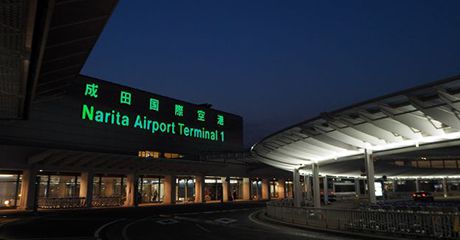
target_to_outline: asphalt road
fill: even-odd
[[[262,221],[257,217],[260,206],[253,206],[221,209],[217,208],[208,210],[202,209],[192,209],[188,211],[179,211],[172,209],[154,211],[150,209],[120,212],[116,210],[107,210],[99,213],[79,211],[60,213],[41,214],[40,216],[27,216],[10,219],[0,226],[0,239],[20,239],[87,240],[91,239],[106,240],[184,239],[216,240],[255,239],[265,239],[269,240],[280,239],[286,240],[309,239],[343,240],[356,239],[356,237],[345,237],[321,232],[307,231],[289,227],[276,225]]]

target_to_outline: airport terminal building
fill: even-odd
[[[211,108],[210,104],[195,104],[82,75],[80,71],[116,5],[116,0],[93,1],[89,0],[68,1],[64,0],[18,1],[0,4],[0,11],[5,18],[0,19],[0,115],[0,208],[30,209],[133,206],[142,205],[220,202],[294,198],[294,206],[312,205],[317,208],[328,204],[330,192],[337,198],[362,200],[374,204],[380,199],[402,199],[411,197],[412,192],[426,191],[445,198],[460,195],[460,150],[460,77],[454,77],[374,99],[316,117],[286,128],[263,139],[248,152],[243,146],[243,120],[240,116]]]
[[[292,197],[292,181],[289,173],[257,162],[243,147],[243,119],[239,116],[210,108],[210,104],[194,104],[79,74],[81,69],[116,5],[115,0],[91,1],[21,1],[0,4],[0,9],[5,18],[1,19],[0,46],[5,53],[0,58],[0,208],[30,209],[125,206],[260,200],[274,198]]]

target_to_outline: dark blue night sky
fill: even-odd
[[[272,132],[327,111],[347,106],[364,100],[450,76],[460,74],[460,1],[391,0],[387,1],[309,1],[231,0],[225,1],[121,0],[81,73],[195,103],[212,103],[214,108],[242,115],[245,121],[245,145],[249,146]]]

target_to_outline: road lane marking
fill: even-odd
[[[274,229],[280,230],[280,228],[274,225],[262,222],[263,221],[258,220],[254,217],[255,215],[261,213],[259,212],[263,210],[257,210],[259,211],[255,211],[248,216],[249,220],[257,224],[261,225]]]
[[[237,222],[237,220],[236,219],[226,218],[217,218],[219,219],[215,219],[214,221],[221,224],[225,224],[225,225]]]
[[[125,218],[120,218],[122,219],[117,219],[109,222],[103,225],[97,229],[94,235],[94,236],[96,239],[97,240],[101,240],[100,236],[100,232],[105,228],[109,226],[118,222],[120,222],[126,220]]]
[[[123,240],[129,240],[129,238],[127,234],[127,232],[128,228],[135,224],[136,223],[147,220],[152,219],[152,217],[145,217],[129,223],[124,226],[122,230],[122,236]]]
[[[249,220],[257,224],[265,226],[274,229],[278,229],[277,233],[296,236],[306,237],[310,239],[327,240],[347,240],[356,239],[352,236],[348,237],[338,237],[337,233],[332,233],[324,232],[324,230],[317,230],[317,231],[305,229],[298,229],[293,226],[278,226],[271,223],[266,223],[261,220],[256,219],[254,216],[257,214],[263,214],[263,210],[259,210],[252,213],[248,216]]]
[[[156,223],[164,225],[168,225],[175,224],[179,223],[179,221],[172,219],[167,219],[163,220],[160,220],[156,221]]]
[[[150,216],[148,217],[142,218],[129,223],[124,226],[122,230],[122,236],[123,240],[129,240],[128,233],[127,233],[129,228],[133,225],[140,222],[148,220],[155,220],[159,218]],[[172,219],[166,219],[167,222],[168,220],[173,221],[175,221],[177,224],[179,221]],[[165,221],[166,220],[159,220],[161,221]],[[158,222],[160,221],[155,221]],[[170,224],[172,224],[171,222]]]
[[[198,223],[194,225],[198,226],[197,227],[206,232],[210,233],[211,231],[206,228],[205,228],[199,224]]]

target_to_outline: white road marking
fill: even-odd
[[[225,224],[225,225],[237,222],[237,220],[236,219],[226,218],[220,218],[213,220],[218,223]]]
[[[168,225],[175,224],[179,223],[179,221],[172,219],[167,219],[163,220],[159,220],[155,222],[163,225]]]
[[[347,240],[356,239],[352,236],[348,237],[338,237],[336,234],[334,237],[333,233],[320,232],[310,231],[306,229],[304,230],[297,230],[295,227],[279,226],[270,223],[266,223],[262,221],[255,218],[254,216],[264,210],[260,210],[252,213],[248,216],[249,220],[257,224],[265,226],[273,229],[277,229],[278,231],[276,232],[283,234],[306,237],[311,239],[326,240]]]
[[[197,227],[204,231],[210,233],[208,232],[212,232],[211,231],[205,228],[199,224],[195,224]]]
[[[105,228],[115,223],[126,220],[125,218],[121,218],[123,219],[119,219],[111,221],[103,225],[97,229],[94,235],[94,236],[96,239],[97,240],[101,240],[100,236],[100,232]]]
[[[143,221],[148,220],[153,218],[151,217],[145,217],[129,223],[124,226],[122,230],[122,239],[125,240],[129,240],[129,238],[127,234],[127,232],[128,228],[137,223]]]

